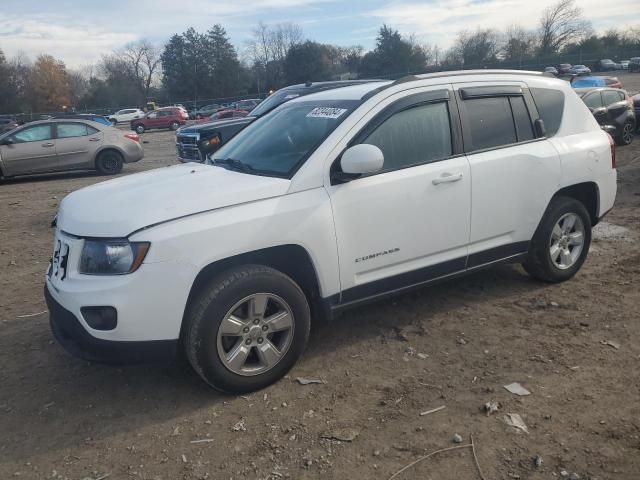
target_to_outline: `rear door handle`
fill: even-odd
[[[463,173],[459,172],[457,173],[453,173],[445,172],[439,177],[432,180],[433,185],[437,185],[445,183],[451,183],[459,181],[463,178]]]
[[[90,138],[89,141],[94,142],[100,141],[100,139],[98,138]]]
[[[42,147],[53,147],[56,145],[53,143],[46,143],[42,144]]]

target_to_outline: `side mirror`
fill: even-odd
[[[10,145],[14,144],[14,141],[10,137],[6,137],[0,144],[3,145]]]
[[[546,137],[546,129],[544,123],[545,122],[541,119],[539,118],[534,121],[534,125],[535,133],[537,138],[542,138]]]
[[[340,164],[343,173],[354,175],[359,175],[377,172],[383,167],[384,161],[384,156],[381,150],[376,146],[368,144],[359,144],[348,149],[343,153]]]

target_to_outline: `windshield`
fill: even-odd
[[[264,115],[278,106],[287,101],[291,100],[300,96],[300,94],[295,91],[291,90],[282,90],[274,93],[263,101],[252,110],[249,115],[257,117]]]
[[[361,101],[355,100],[348,101],[297,102],[287,104],[257,120],[242,131],[215,153],[212,163],[248,173],[261,174],[286,178],[290,178],[298,168],[333,130],[341,123]]]

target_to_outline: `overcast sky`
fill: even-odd
[[[445,48],[451,45],[456,32],[462,29],[474,29],[478,26],[502,28],[515,22],[534,29],[544,7],[556,0],[263,0],[110,0],[98,2],[83,0],[0,0],[0,47],[9,57],[21,51],[33,59],[40,53],[49,53],[75,67],[96,62],[101,55],[137,39],[147,38],[161,45],[174,33],[181,33],[191,25],[202,32],[215,23],[222,23],[235,46],[242,50],[253,28],[260,20],[268,24],[289,21],[297,23],[303,28],[306,37],[317,41],[345,45],[361,44],[367,49],[374,47],[376,32],[384,22],[405,34],[415,34],[419,41],[435,44]],[[577,0],[589,20],[600,33],[613,26],[621,27],[640,23],[640,0]]]

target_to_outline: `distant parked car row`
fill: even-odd
[[[573,65],[566,63],[562,63],[555,66],[548,66],[544,68],[544,73],[550,73],[556,76],[577,75],[589,75],[592,71],[603,72],[622,70],[627,70],[630,72],[640,72],[640,57],[634,57],[628,60],[623,60],[619,62],[615,62],[610,59],[603,59],[598,61],[590,68],[585,65]]]
[[[194,119],[199,119],[212,117],[217,118],[229,118],[229,116],[217,116],[218,113],[222,111],[228,112],[229,111],[235,111],[239,112],[246,111],[247,113],[256,107],[261,101],[260,99],[247,99],[231,103],[215,104],[208,104],[196,109],[191,110],[189,113],[189,118]]]

